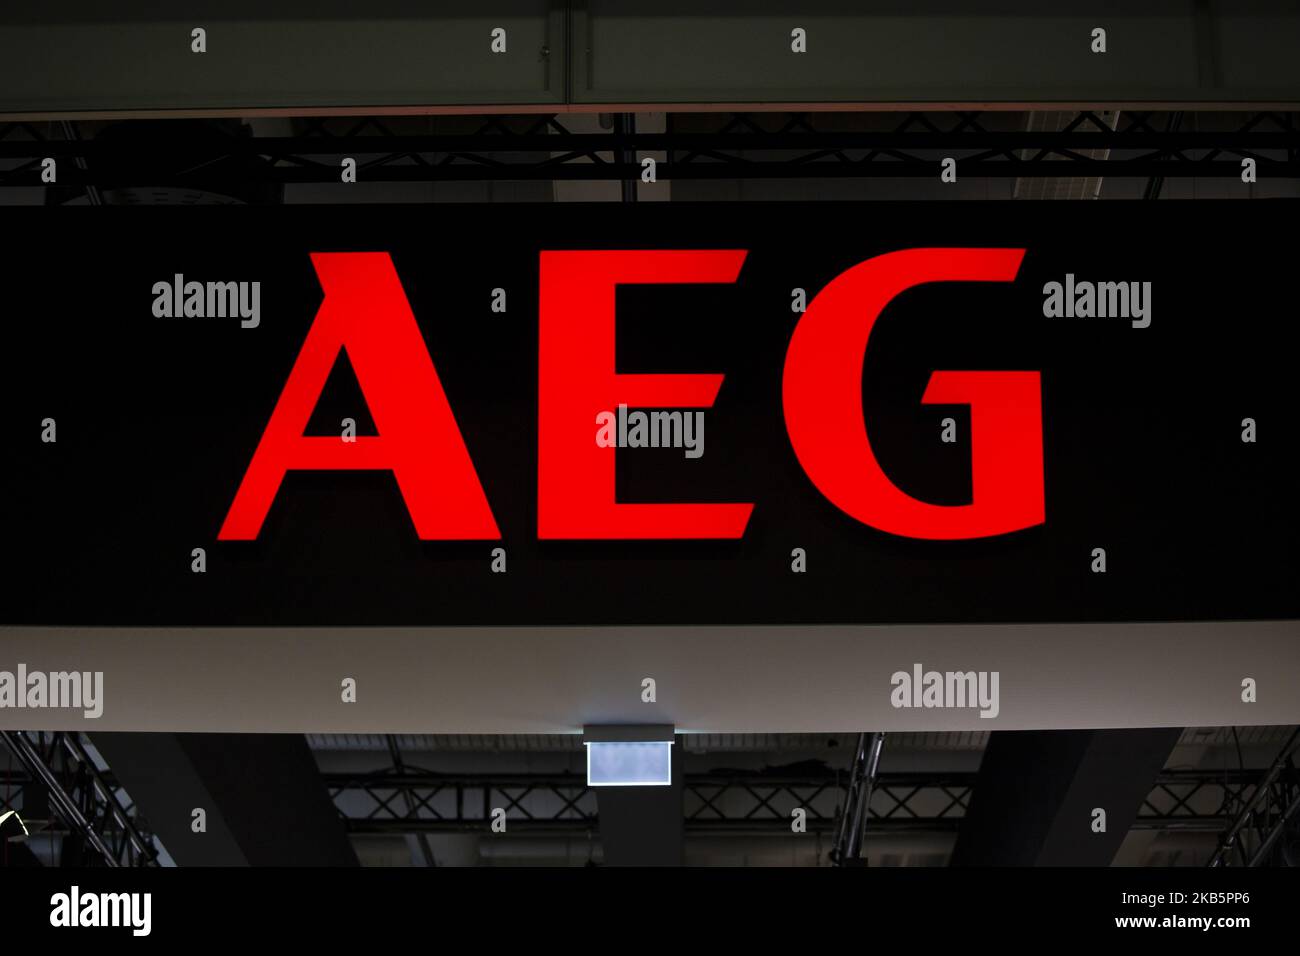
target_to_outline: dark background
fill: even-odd
[[[1295,203],[955,203],[372,207],[9,209],[1,242],[6,283],[5,366],[0,395],[10,427],[0,495],[5,548],[3,625],[650,624],[954,622],[1282,618],[1299,616],[1296,479],[1294,250],[1269,244],[1295,216]],[[919,404],[932,370],[1042,370],[1047,520],[1043,527],[967,543],[904,540],[859,524],[823,499],[796,462],[781,415],[781,369],[792,328],[791,288],[815,292],[846,268],[886,250],[945,245],[1027,247],[1016,283],[938,284],[906,292],[884,313],[871,339],[863,382],[868,429],[882,466],[906,492],[940,504],[970,500],[968,410]],[[723,372],[727,378],[706,420],[704,457],[687,461],[680,449],[619,452],[619,498],[626,501],[754,501],[748,533],[737,542],[538,542],[536,536],[537,251],[577,248],[748,248],[736,285],[627,287],[619,292],[619,371]],[[390,251],[502,533],[502,542],[420,543],[390,472],[289,473],[256,543],[216,542],[216,535],[322,297],[307,253],[328,250]],[[1126,319],[1044,319],[1041,287],[1070,271],[1081,281],[1153,281],[1153,325],[1134,330]],[[179,271],[190,281],[262,281],[262,326],[244,330],[237,319],[154,319],[151,286]],[[334,435],[346,415],[374,433],[349,365],[341,359],[308,431]],[[959,423],[957,444],[939,442],[940,420],[951,414]],[[40,443],[40,420],[58,419],[58,444]],[[509,573],[490,573],[490,550],[506,547]],[[790,573],[791,548],[807,549],[808,573]],[[1107,549],[1108,574],[1090,573],[1092,548]],[[491,313],[491,289],[507,288],[509,312]],[[208,550],[207,574],[189,571],[193,547]],[[1240,420],[1257,419],[1259,442],[1242,444]]]

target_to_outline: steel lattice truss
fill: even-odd
[[[598,826],[595,794],[578,774],[511,774],[475,775],[437,774],[409,769],[401,773],[387,770],[369,774],[324,774],[327,787],[351,833],[403,833],[483,830],[495,808],[504,809],[511,832],[588,831]],[[684,779],[684,810],[688,833],[789,833],[792,809],[806,809],[808,832],[833,832],[843,804],[847,774],[828,772],[795,775],[756,772],[689,774]],[[1141,829],[1225,831],[1235,815],[1254,795],[1264,772],[1181,770],[1162,772],[1144,803],[1134,826]],[[976,780],[975,773],[904,774],[880,773],[873,790],[867,826],[869,832],[954,831],[967,811]],[[1286,802],[1280,788],[1273,801]]]
[[[40,186],[43,159],[59,160],[57,185],[79,189],[163,186],[220,191],[222,184],[340,183],[340,157],[356,159],[358,181],[401,183],[471,181],[638,180],[644,158],[655,157],[657,180],[938,177],[942,158],[956,158],[962,177],[1241,177],[1243,159],[1255,160],[1259,180],[1300,178],[1300,113],[1257,112],[1233,129],[1213,131],[1184,130],[1180,115],[1122,112],[1114,129],[1099,113],[1079,112],[1059,129],[990,129],[989,113],[939,113],[901,113],[892,128],[838,130],[812,114],[691,114],[688,129],[671,113],[664,133],[634,132],[629,122],[613,122],[610,133],[570,133],[559,116],[487,117],[471,133],[398,136],[381,118],[298,120],[300,134],[286,137],[244,135],[248,128],[210,121],[119,124],[117,135],[82,138],[69,122],[57,136],[33,123],[0,124],[0,186]]]
[[[1280,855],[1291,865],[1296,865],[1286,850],[1279,851],[1281,842],[1288,832],[1295,833],[1300,819],[1300,773],[1294,759],[1300,751],[1300,728],[1296,728],[1283,746],[1271,767],[1261,778],[1253,793],[1242,804],[1233,822],[1220,837],[1219,845],[1210,862],[1211,867],[1242,865],[1258,866]]]
[[[580,774],[441,774],[405,766],[368,773],[325,773],[322,779],[349,832],[408,834],[484,831],[495,809],[504,809],[511,833],[588,833],[598,829],[596,795]],[[110,771],[97,768],[77,734],[0,732],[13,757],[0,790],[0,813],[16,808],[32,830],[31,840],[55,834],[64,842],[63,861],[87,865],[158,865],[157,843]],[[1160,774],[1140,810],[1134,828],[1236,833],[1231,862],[1254,860],[1260,847],[1293,816],[1300,796],[1300,776],[1289,760],[1278,770],[1167,770]],[[844,804],[848,774],[818,767],[764,771],[725,771],[686,775],[683,790],[686,831],[698,835],[789,834],[792,809],[804,808],[808,832],[833,834]],[[956,831],[969,806],[978,776],[974,773],[880,773],[874,783],[866,826],[868,833]],[[32,819],[32,809],[40,807],[41,817]]]
[[[79,734],[60,732],[48,733],[0,731],[0,736],[14,761],[4,772],[4,785],[0,787],[0,812],[16,809],[29,832],[29,842],[51,834],[60,837],[60,858],[64,866],[159,866],[157,844],[130,800],[108,772],[100,769],[87,751]]]

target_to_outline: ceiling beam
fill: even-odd
[[[12,4],[0,13],[0,116],[84,118],[365,112],[371,114],[552,111],[638,112],[685,108],[706,110],[935,107],[1063,108],[1107,104],[1128,109],[1242,105],[1292,108],[1300,99],[1300,64],[1290,42],[1300,31],[1300,10],[1288,0],[1261,0],[1245,6],[1221,0],[1168,0],[1152,7],[1112,2],[1009,0],[980,10],[942,0],[857,4],[836,0],[742,0],[704,18],[689,0],[448,0],[433,5],[413,0],[282,0],[273,7],[255,0],[186,0],[134,4],[105,16],[97,0],[67,0],[56,7]],[[1098,29],[1105,30],[1106,51],[1096,49]],[[796,51],[795,30],[804,31],[803,52]],[[203,52],[196,52],[195,30],[203,30]]]

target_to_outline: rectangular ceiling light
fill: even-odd
[[[585,725],[583,739],[587,754],[587,786],[670,786],[672,782],[672,746],[675,728],[671,725],[607,725]]]
[[[671,764],[671,741],[586,741],[588,786],[668,786],[672,783]]]

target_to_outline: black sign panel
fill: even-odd
[[[3,237],[6,458],[2,474],[5,624],[287,625],[895,623],[1300,618],[1295,378],[1294,249],[1272,243],[1298,210],[1293,202],[1201,203],[704,204],[8,210]],[[901,493],[930,505],[959,506],[973,501],[971,405],[921,402],[935,371],[1037,371],[1041,378],[1043,521],[1018,531],[964,540],[910,538],[861,522],[824,496],[795,452],[783,408],[783,373],[801,288],[814,309],[818,292],[854,265],[897,249],[1024,249],[1013,281],[920,283],[889,300],[871,333],[862,370],[862,414],[879,467]],[[389,255],[498,528],[500,540],[421,541],[392,471],[290,470],[253,541],[217,538],[325,295],[311,253],[381,252]],[[743,536],[724,540],[552,540],[539,537],[539,273],[543,250],[744,249],[735,282],[621,285],[616,293],[618,373],[721,373],[696,457],[679,448],[614,448],[618,502],[752,502]],[[340,437],[347,418],[361,438],[378,431],[346,349],[335,363],[304,433]],[[256,318],[160,315],[158,284],[259,283]],[[1081,304],[1106,282],[1115,316]]]

